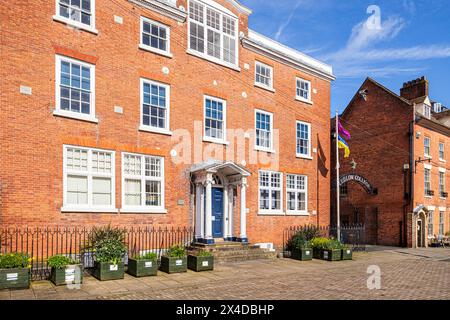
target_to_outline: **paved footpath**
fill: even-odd
[[[355,253],[353,261],[330,262],[315,260],[308,262],[301,262],[288,259],[277,259],[273,261],[255,261],[217,266],[213,272],[175,274],[169,275],[159,271],[158,277],[141,278],[137,279],[125,274],[125,280],[101,282],[92,277],[86,277],[81,289],[69,289],[65,286],[56,287],[47,281],[34,282],[29,290],[0,291],[0,299],[105,299],[128,300],[161,299],[234,299],[274,299],[278,300],[297,299],[419,299],[450,299],[450,249],[435,248],[425,249],[401,249],[381,247],[369,248],[369,252]],[[381,290],[368,290],[367,283],[369,266],[378,266],[381,271]]]

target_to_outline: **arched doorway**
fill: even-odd
[[[425,206],[421,205],[414,209],[413,216],[412,226],[413,230],[412,229],[413,239],[413,247],[417,248],[424,247],[428,247],[427,238],[427,227],[429,211]]]

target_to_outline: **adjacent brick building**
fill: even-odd
[[[126,226],[193,226],[200,241],[212,242],[214,238],[281,244],[283,228],[293,225],[329,223],[330,199],[330,118],[330,82],[334,79],[331,67],[263,36],[247,28],[251,11],[234,0],[181,0],[177,1],[137,0],[58,0],[51,1],[17,2],[3,8],[0,13],[1,41],[0,59],[1,111],[0,222],[2,226],[86,226],[111,223]]]
[[[450,229],[450,209],[447,190],[448,182],[447,164],[450,160],[449,149],[450,140],[449,111],[439,103],[432,101],[429,96],[429,83],[424,77],[404,84],[398,95],[369,77],[362,85],[340,117],[341,123],[351,132],[352,138],[348,141],[351,152],[350,158],[345,159],[341,157],[340,187],[341,195],[341,218],[343,223],[365,223],[368,242],[376,244],[413,247],[426,246],[434,239],[442,238]],[[332,220],[336,222],[336,206],[333,206],[331,216]],[[333,204],[335,203],[336,183],[332,183]],[[332,156],[334,164],[336,158]]]

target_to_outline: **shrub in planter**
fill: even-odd
[[[166,254],[161,257],[161,263],[160,270],[169,273],[178,273],[187,271],[187,263],[186,250],[183,246],[177,245],[173,245],[166,253]]]
[[[9,254],[0,254],[0,289],[10,289],[29,288],[30,282],[30,278],[31,258],[29,258],[27,254],[21,253],[11,253]]]
[[[108,227],[94,228],[92,231],[92,236],[91,243],[89,247],[94,253],[94,277],[100,280],[109,280],[124,279],[124,265],[123,260],[124,256],[127,252],[127,248],[124,242],[124,237],[125,233],[123,229]]]
[[[188,263],[188,268],[197,272],[204,271],[209,271],[213,270],[214,266],[214,259],[213,255],[209,252],[205,251],[201,251],[194,255],[189,255],[188,258],[187,265]]]
[[[327,244],[330,240],[328,238],[318,237],[313,239],[312,239],[310,243],[312,248],[313,248],[313,255],[314,259],[322,259],[322,252]]]
[[[352,249],[350,247],[346,246],[344,246],[342,250],[342,252],[341,259],[344,260],[352,260]]]
[[[145,254],[136,256],[136,257],[128,259],[128,267],[127,272],[132,275],[136,277],[155,276],[157,275],[158,264],[157,257],[157,253],[150,252]]]
[[[312,250],[310,242],[311,236],[316,234],[317,228],[308,228],[298,232],[288,241],[287,246],[288,249],[291,253],[291,258],[298,260],[305,261],[312,259]]]
[[[337,261],[341,260],[342,256],[342,250],[344,247],[340,241],[333,239],[329,240],[323,244],[323,247],[321,251],[321,259],[329,261]]]
[[[65,256],[61,255],[57,255],[50,257],[47,261],[48,266],[51,268],[51,280],[55,285],[74,284],[81,284],[83,277],[83,268],[82,264]]]

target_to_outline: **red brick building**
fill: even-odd
[[[442,238],[450,229],[449,215],[447,163],[450,159],[448,151],[450,142],[450,112],[439,103],[433,102],[429,96],[429,83],[424,77],[404,84],[398,95],[369,77],[362,85],[340,117],[342,125],[351,132],[352,138],[348,141],[351,152],[350,158],[345,159],[341,157],[340,187],[341,195],[341,219],[343,223],[365,223],[368,242],[376,244],[415,247],[426,246],[434,239]],[[332,220],[336,221],[336,207],[334,205],[331,216]],[[332,183],[333,204],[335,202],[335,184]]]
[[[0,222],[2,226],[77,226],[104,224],[131,226],[194,226],[199,240],[210,243],[216,238],[280,244],[283,228],[293,225],[329,223],[330,199],[330,140],[330,82],[334,79],[331,67],[250,30],[247,25],[251,10],[232,0],[160,0],[57,0],[51,1],[17,2],[3,8],[0,13],[1,41],[0,59],[1,111]]]

